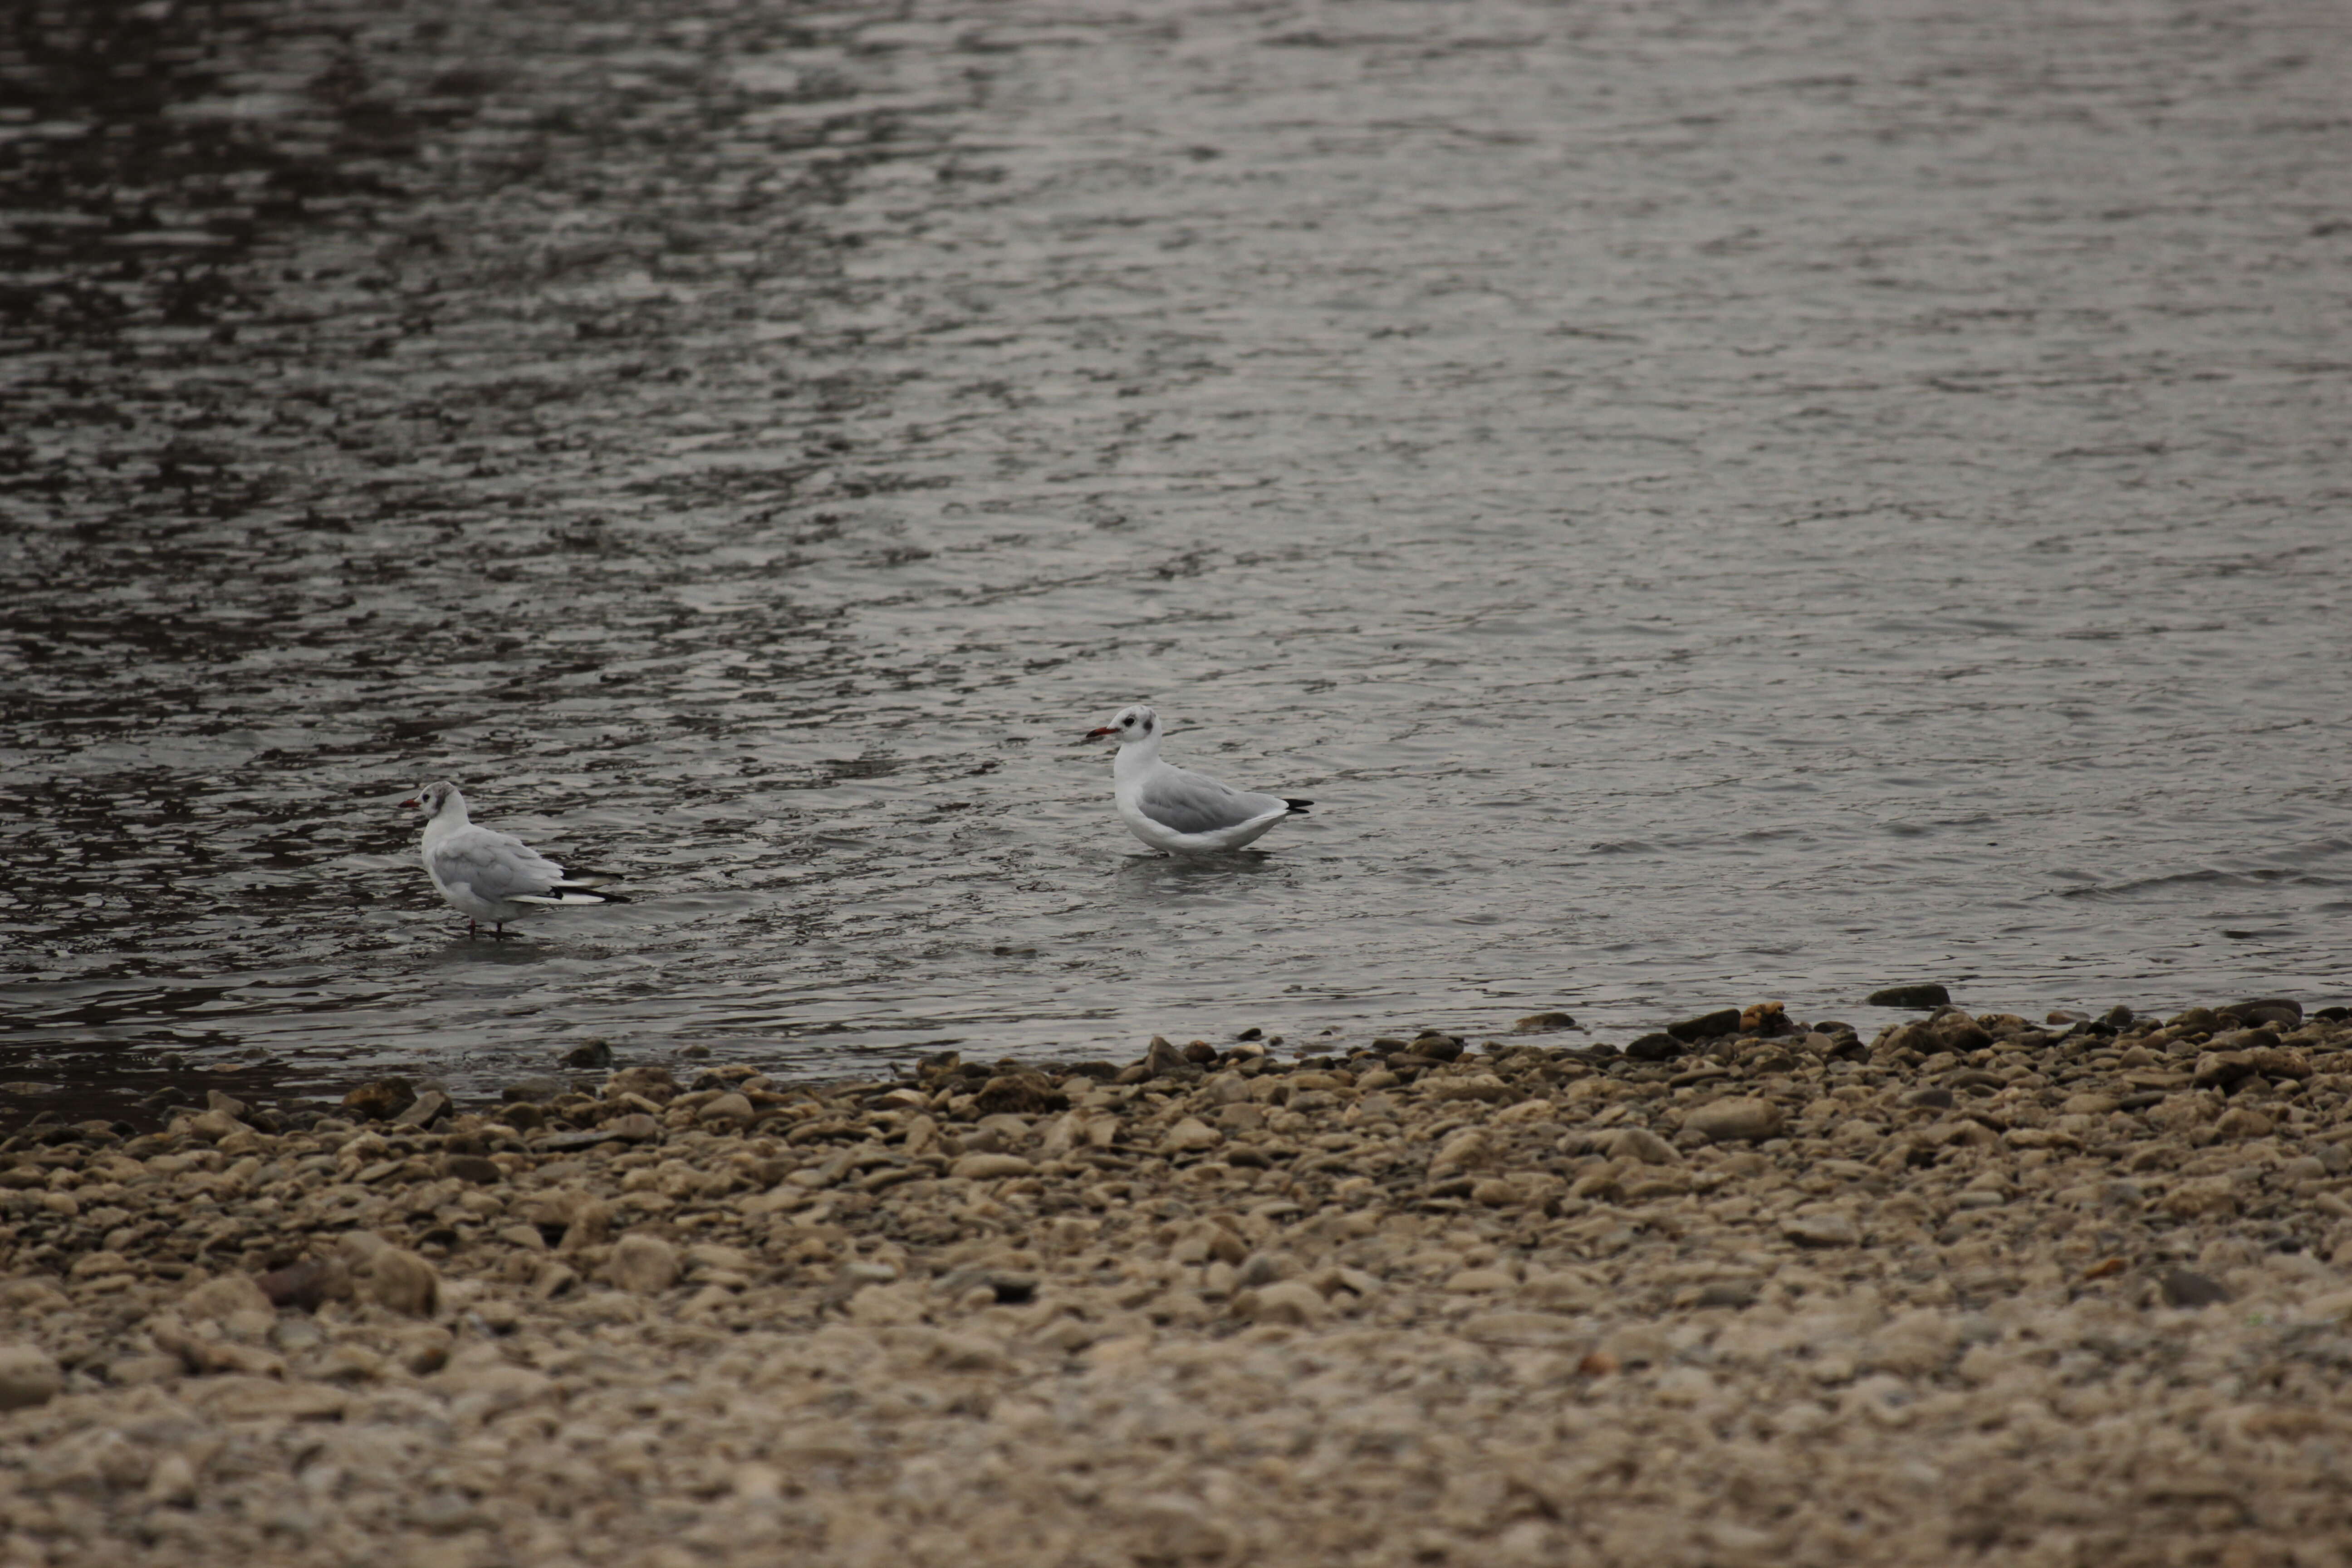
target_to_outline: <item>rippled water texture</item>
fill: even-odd
[[[968,1055],[1130,1053],[1148,1036],[1498,1026],[1540,1006],[1612,1032],[1762,995],[1866,1024],[1869,987],[1935,977],[1979,1007],[2340,994],[2351,868],[2347,722],[2352,15],[2334,0],[1549,5],[737,4],[34,0],[11,13],[0,114],[0,475],[5,523],[0,1018],[12,1068],[262,1051],[320,1082],[393,1064],[480,1083],[589,1034],[827,1072],[953,1037]],[[550,917],[503,945],[473,941],[423,881],[401,795],[442,775],[550,852],[627,872],[638,902]],[[1110,810],[1108,757],[1069,742],[1135,699],[1172,721],[1171,758],[1320,804],[1231,864],[1143,859]]]

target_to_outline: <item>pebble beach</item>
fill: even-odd
[[[8,1564],[620,1564],[1740,1563],[2342,1564],[2352,1539],[2352,1014],[2255,1001],[2158,1017],[1975,1016],[1947,1006],[1868,1037],[1760,1004],[1606,1047],[1548,1014],[1493,1038],[1402,1033],[1339,1053],[1260,1040],[1152,1044],[1139,1061],[1051,1066],[934,1057],[893,1080],[808,1086],[678,1058],[568,1070],[476,1104],[391,1079],[330,1104],[262,1106],[216,1091],[157,1129],[37,1120],[0,1144],[0,1509]]]

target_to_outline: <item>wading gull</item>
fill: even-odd
[[[1207,855],[1237,849],[1251,843],[1289,815],[1304,815],[1311,801],[1236,790],[1215,779],[1170,764],[1158,754],[1164,731],[1153,709],[1139,705],[1123,709],[1109,724],[1089,731],[1085,742],[1116,737],[1119,748],[1114,763],[1115,802],[1119,815],[1135,836],[1152,848],[1181,855]]]
[[[502,925],[543,907],[628,901],[617,894],[593,890],[597,885],[615,879],[600,873],[570,874],[512,836],[469,823],[465,798],[452,783],[430,784],[401,805],[424,810],[428,818],[422,836],[422,861],[435,887],[448,904],[468,916],[470,936],[482,920],[494,922],[494,934],[502,935]]]

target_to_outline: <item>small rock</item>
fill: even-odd
[[[2240,1105],[2226,1111],[2212,1124],[2216,1139],[2228,1140],[2267,1137],[2275,1130],[2271,1117]]]
[[[1239,1266],[1234,1284],[1238,1289],[1255,1289],[1290,1278],[1297,1272],[1297,1260],[1286,1253],[1261,1251],[1248,1255]]]
[[[281,1269],[274,1269],[253,1281],[274,1307],[295,1307],[302,1311],[316,1311],[321,1304],[351,1296],[351,1271],[333,1258],[300,1258]]]
[[[1513,1032],[1523,1034],[1549,1033],[1577,1028],[1576,1021],[1566,1012],[1550,1011],[1528,1015],[1518,1019],[1513,1026]]]
[[[1664,1032],[1675,1039],[1688,1044],[1738,1033],[1741,1027],[1742,1011],[1738,1008],[1724,1008],[1666,1026]]]
[[[2158,1205],[2164,1212],[2177,1218],[2192,1219],[2212,1215],[2234,1215],[2239,1211],[2240,1200],[2236,1184],[2229,1176],[2210,1176],[2184,1181],[2164,1194]]]
[[[477,1185],[488,1185],[503,1181],[506,1172],[496,1162],[485,1156],[471,1154],[450,1155],[444,1163],[444,1173],[453,1178]]]
[[[1786,1238],[1801,1246],[1811,1247],[1848,1247],[1859,1245],[1862,1238],[1858,1225],[1849,1216],[1836,1212],[1792,1216],[1782,1224],[1781,1232]]]
[[[187,1127],[192,1135],[217,1142],[241,1131],[248,1131],[245,1123],[217,1110],[209,1110],[190,1118]]]
[[[1869,1005],[1905,1009],[1924,1010],[1948,1005],[1950,998],[1948,989],[1940,984],[1926,983],[1892,986],[1872,993],[1866,999]]]
[[[987,1080],[974,1097],[973,1112],[976,1117],[1001,1114],[1034,1116],[1066,1109],[1069,1102],[1052,1081],[1041,1073],[1026,1069],[1001,1074]]]
[[[1159,1563],[1222,1562],[1234,1555],[1234,1539],[1230,1528],[1192,1499],[1175,1494],[1146,1496],[1126,1510],[1139,1534],[1148,1546],[1135,1554],[1138,1561]]]
[[[1668,1033],[1654,1033],[1635,1038],[1622,1048],[1622,1053],[1627,1058],[1638,1061],[1652,1062],[1668,1060],[1683,1055],[1685,1047],[1684,1042]]]
[[[345,1115],[363,1120],[388,1121],[404,1110],[416,1098],[411,1081],[402,1078],[387,1078],[370,1082],[350,1091],[342,1100],[341,1109]]]
[[[1196,1118],[1187,1116],[1178,1121],[1162,1139],[1160,1148],[1163,1153],[1182,1153],[1215,1148],[1224,1142],[1223,1135]]]
[[[1140,1064],[1145,1070],[1146,1079],[1185,1078],[1199,1070],[1185,1058],[1181,1051],[1164,1037],[1154,1036]]]
[[[751,1121],[756,1113],[756,1109],[747,1095],[735,1091],[728,1091],[719,1095],[701,1108],[698,1118],[704,1121],[733,1126],[739,1126]]]
[[[1496,1267],[1479,1267],[1460,1270],[1448,1279],[1444,1288],[1451,1292],[1462,1294],[1480,1294],[1507,1290],[1517,1282],[1508,1271]]]
[[[1474,1202],[1488,1207],[1506,1207],[1518,1205],[1526,1200],[1526,1193],[1515,1183],[1506,1178],[1491,1177],[1478,1181],[1474,1184],[1470,1195]]]
[[[144,1498],[150,1505],[185,1508],[195,1502],[197,1476],[194,1465],[184,1454],[169,1451],[157,1459],[149,1476]]]
[[[455,1341],[450,1332],[438,1325],[427,1324],[404,1335],[399,1342],[398,1360],[410,1373],[422,1376],[439,1371],[448,1361]]]
[[[1685,1115],[1683,1127],[1714,1142],[1759,1141],[1775,1136],[1784,1124],[1780,1107],[1769,1100],[1752,1098],[1728,1098],[1698,1106]]]
[[[1472,1100],[1496,1104],[1513,1098],[1517,1091],[1492,1074],[1476,1073],[1459,1077],[1440,1077],[1424,1079],[1427,1096],[1434,1101]]]
[[[604,1137],[630,1142],[647,1143],[660,1141],[663,1135],[661,1125],[653,1116],[643,1112],[631,1112],[607,1121],[597,1130]]]
[[[973,1180],[994,1180],[1032,1175],[1035,1169],[1032,1162],[1023,1157],[1002,1153],[973,1153],[959,1158],[949,1170],[951,1176]]]
[[[262,1375],[229,1374],[187,1385],[189,1403],[216,1419],[227,1421],[323,1420],[341,1419],[350,1404],[350,1395],[341,1389],[316,1383],[285,1384]]]
[[[2228,1303],[2232,1298],[2231,1292],[2222,1285],[2208,1277],[2185,1268],[2175,1268],[2164,1271],[2157,1283],[2166,1305],[2175,1308],[2200,1309],[2206,1306]]]
[[[1230,1310],[1234,1316],[1255,1321],[1305,1326],[1320,1321],[1328,1310],[1325,1299],[1314,1287],[1301,1280],[1282,1280],[1258,1289],[1240,1290],[1234,1296]]]
[[[393,1246],[369,1232],[346,1234],[341,1242],[342,1256],[351,1263],[362,1295],[391,1310],[414,1317],[432,1317],[438,1305],[439,1276],[432,1264],[417,1254]]]
[[[623,1236],[614,1246],[603,1277],[616,1287],[642,1295],[659,1294],[674,1286],[681,1270],[678,1257],[671,1244],[658,1237],[639,1231]]]
[[[29,1344],[0,1345],[0,1412],[42,1405],[60,1393],[65,1379],[58,1363],[44,1350]]]
[[[392,1120],[395,1125],[423,1129],[430,1126],[447,1113],[451,1106],[450,1098],[437,1090],[426,1089]]]
[[[608,1042],[601,1038],[590,1040],[565,1053],[562,1059],[564,1065],[572,1068],[590,1069],[609,1068],[614,1059],[614,1055]]]
[[[667,1068],[657,1065],[640,1065],[613,1073],[603,1087],[602,1094],[606,1100],[618,1100],[628,1095],[636,1095],[656,1106],[665,1106],[679,1093],[679,1088],[675,1078]]]
[[[2231,1004],[2219,1012],[2241,1020],[2249,1026],[2270,1025],[2290,1030],[2300,1026],[2304,1018],[2304,1011],[2300,1003],[2290,998],[2250,999]]]
[[[239,1310],[273,1311],[276,1304],[258,1281],[244,1274],[229,1274],[205,1281],[186,1293],[180,1301],[179,1310],[189,1320],[209,1319],[225,1321]]]
[[[1601,1142],[1601,1152],[1613,1160],[1631,1160],[1652,1164],[1681,1163],[1683,1157],[1670,1143],[1644,1128],[1626,1127],[1609,1133]]]

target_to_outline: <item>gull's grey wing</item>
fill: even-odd
[[[443,881],[467,886],[477,896],[488,900],[506,900],[520,895],[542,894],[563,879],[562,868],[511,836],[476,826],[456,835],[436,847],[435,867]]]
[[[1238,791],[1216,780],[1186,770],[1171,769],[1154,777],[1138,795],[1138,804],[1144,816],[1173,832],[1191,835],[1211,833],[1236,826],[1269,813],[1287,810],[1283,799],[1261,794]]]

